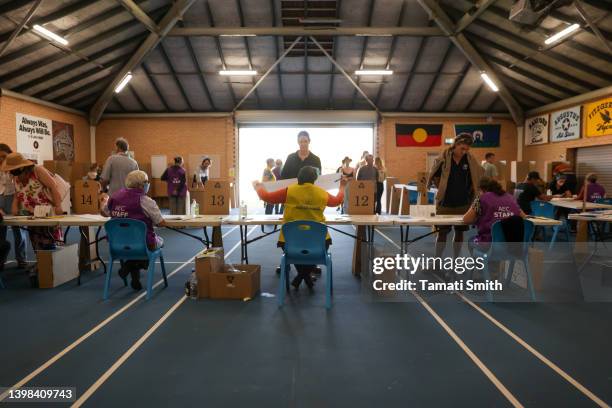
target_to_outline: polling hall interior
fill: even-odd
[[[61,396],[37,395],[38,402],[93,406],[375,406],[609,406],[612,402],[609,337],[612,333],[612,251],[608,248],[612,218],[612,4],[602,0],[101,0],[0,0],[0,308],[5,335],[0,336],[0,403],[35,398],[17,391],[63,388]],[[373,269],[377,257],[427,256],[437,251],[441,225],[464,233],[458,252],[447,244],[445,255],[475,256],[468,241],[480,234],[481,223],[468,223],[462,213],[445,214],[436,165],[469,135],[470,205],[480,189],[471,177],[492,164],[495,184],[523,210],[521,193],[542,182],[523,219],[535,229],[529,238],[503,244],[525,255],[518,261],[495,263],[503,291],[437,288],[377,291],[376,279],[395,284],[425,280],[448,283],[448,274]],[[301,219],[289,199],[303,175],[288,170],[293,159],[309,160],[317,155],[319,191],[332,202],[317,219],[332,240],[318,268],[291,287],[302,272],[294,267],[287,276],[280,267],[291,252],[281,244],[285,223]],[[117,155],[138,166],[146,186],[136,210],[144,226],[117,220],[117,203],[139,179],[126,171],[115,190]],[[148,261],[140,268],[138,285],[128,270],[113,239],[127,247],[140,245]],[[46,188],[46,175],[52,179],[47,202],[30,204],[28,188]],[[174,170],[182,177],[180,198],[172,183]],[[590,199],[592,182],[607,192]],[[360,178],[361,169],[376,169],[374,178]],[[150,247],[149,232],[164,244]],[[33,176],[24,182],[22,169],[31,168]]]

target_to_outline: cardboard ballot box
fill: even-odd
[[[246,264],[234,264],[234,268],[241,272],[228,272],[229,265],[225,265],[224,272],[214,272],[210,274],[210,299],[238,299],[242,300],[246,298],[254,298],[260,290],[260,265]]]
[[[99,194],[101,190],[101,186],[99,182],[91,180],[80,180],[75,182],[73,200],[72,198],[73,212],[76,214],[98,214],[100,210]]]
[[[37,262],[38,266],[38,279],[40,288],[53,288],[78,277],[79,276],[78,259],[78,243],[57,248],[54,250],[42,250],[36,251]]]
[[[198,298],[208,298],[210,293],[209,288],[210,277],[211,273],[219,272],[223,272],[224,264],[224,251],[222,247],[214,247],[212,248],[206,249],[197,254],[195,260],[195,271],[197,280]]]

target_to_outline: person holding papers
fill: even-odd
[[[466,213],[477,192],[481,175],[483,170],[480,164],[469,151],[473,141],[472,135],[468,133],[460,133],[456,137],[452,146],[445,150],[435,161],[429,176],[428,186],[434,184],[438,189],[435,199],[436,215],[462,215]],[[446,247],[447,236],[450,230],[451,226],[437,226],[438,232],[436,247],[436,256],[441,257]],[[459,254],[463,240],[463,234],[469,227],[463,225],[454,227],[454,238],[453,253],[456,258]]]
[[[269,182],[276,181],[276,177],[272,171],[275,165],[274,159],[270,158],[266,162],[266,167],[263,172],[262,177],[262,182]],[[274,204],[265,202],[265,214],[272,214],[274,208]]]
[[[323,189],[314,184],[318,176],[317,168],[309,166],[303,166],[297,175],[298,183],[273,192],[267,192],[262,183],[254,180],[253,185],[259,197],[264,201],[270,203],[282,203],[286,206],[282,222],[288,222],[298,220],[310,220],[320,222],[326,221],[323,212],[327,206],[334,207],[342,203],[344,196],[344,188],[347,182],[345,178],[341,180],[338,194],[333,196]],[[297,291],[303,279],[309,290],[313,290],[313,282],[311,275],[316,267],[312,265],[295,265],[299,275],[291,282]],[[283,248],[285,240],[281,230],[277,246]],[[327,245],[331,245],[331,239],[328,233],[326,240]]]
[[[109,200],[107,196],[102,203],[102,215],[114,218],[128,218],[143,221],[146,226],[146,242],[150,250],[163,247],[163,239],[154,233],[154,225],[161,226],[165,225],[161,212],[154,200],[147,196],[150,184],[147,175],[144,171],[136,170],[128,174],[125,181],[126,188],[121,189],[111,196]],[[137,291],[143,289],[140,280],[140,269],[147,269],[147,260],[135,260],[133,261],[125,261],[119,271],[119,275],[124,279],[129,273],[131,276],[131,287]]]
[[[313,167],[318,170],[318,174],[321,174],[321,159],[309,150],[310,137],[307,131],[299,131],[297,138],[299,150],[288,155],[282,168],[280,179],[285,179],[296,178],[299,172],[303,167],[308,166]]]

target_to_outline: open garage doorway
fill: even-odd
[[[261,180],[267,158],[281,159],[284,164],[287,155],[298,150],[297,135],[300,131],[305,130],[309,133],[311,139],[310,150],[321,159],[322,169],[322,174],[334,173],[341,165],[342,160],[346,155],[353,160],[351,166],[356,166],[364,150],[372,152],[374,141],[374,126],[308,126],[304,127],[284,126],[239,126],[239,190],[240,200],[247,204],[249,213],[264,213],[264,206],[251,186],[252,180]]]

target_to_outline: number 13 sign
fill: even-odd
[[[208,215],[229,215],[230,193],[229,182],[224,180],[212,179],[207,181],[199,195],[195,196],[195,198],[198,202],[200,207],[200,213]],[[193,197],[195,192],[191,192]],[[200,201],[197,197],[201,197]]]

